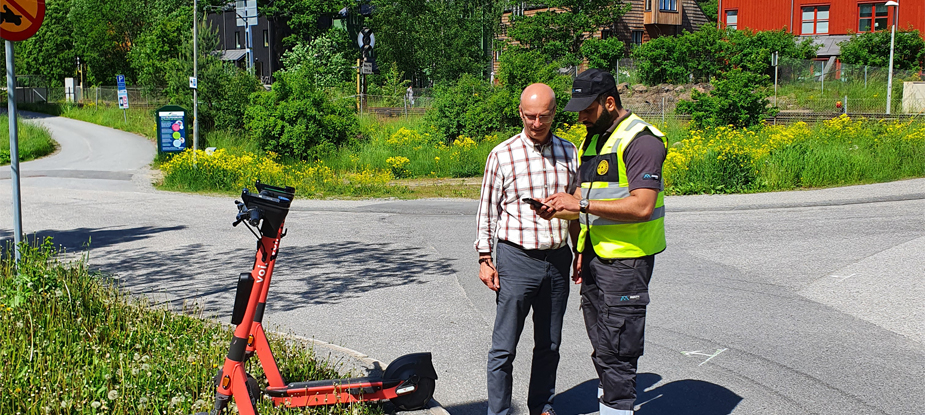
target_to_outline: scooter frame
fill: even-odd
[[[271,349],[262,323],[271,279],[277,258],[280,241],[285,235],[284,222],[295,193],[295,188],[267,186],[257,181],[256,186],[258,193],[251,193],[245,188],[242,192],[242,202],[236,201],[239,211],[233,226],[243,222],[249,227],[259,227],[260,232],[253,270],[239,275],[234,309],[231,322],[236,325],[224,364],[215,377],[216,391],[214,407],[210,414],[219,415],[233,397],[241,415],[257,415],[256,402],[260,392],[256,380],[246,373],[245,362],[256,353],[265,373],[269,386],[262,392],[270,396],[276,406],[297,407],[391,400],[399,410],[423,409],[432,397],[437,376],[433,367],[431,353],[416,353],[402,356],[388,365],[382,377],[367,377],[287,383],[281,375]]]

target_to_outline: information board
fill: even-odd
[[[157,110],[158,146],[159,151],[164,152],[179,152],[184,151],[187,147],[186,111],[182,107],[172,106],[165,106]]]

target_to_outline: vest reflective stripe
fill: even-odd
[[[643,222],[632,222],[616,221],[607,219],[591,214],[587,214],[587,222],[591,224],[591,226],[612,225],[626,224],[633,223],[645,223]],[[648,220],[651,221],[664,218],[665,211],[665,207],[662,206],[654,209],[652,214]],[[583,215],[582,217],[582,223],[586,223]]]
[[[627,222],[615,221],[589,214],[581,214],[579,220],[581,227],[578,243],[578,249],[583,251],[586,239],[590,241],[597,255],[604,258],[637,258],[662,252],[666,246],[664,227],[664,182],[660,179],[660,187],[654,211],[648,220],[639,222]],[[629,196],[629,184],[623,155],[626,148],[638,134],[647,129],[667,146],[667,141],[663,133],[634,114],[630,115],[620,123],[605,143],[600,154],[616,153],[617,158],[619,182],[581,182],[581,196],[590,200],[618,200]],[[587,147],[583,144],[579,149],[579,160],[584,154],[583,150]],[[589,163],[597,163],[597,159],[592,159]]]

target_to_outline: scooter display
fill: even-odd
[[[268,395],[276,406],[300,407],[390,400],[399,410],[412,410],[424,408],[432,398],[437,378],[430,353],[417,353],[401,356],[388,365],[382,376],[295,382],[288,382],[281,375],[266,336],[262,322],[266,306],[270,283],[281,239],[285,236],[284,223],[295,193],[295,188],[269,186],[256,181],[257,194],[244,189],[240,201],[236,201],[238,212],[233,226],[243,223],[259,238],[253,269],[239,275],[231,322],[236,326],[224,364],[215,377],[216,390],[214,407],[209,414],[220,415],[233,397],[240,415],[257,415],[256,403],[262,394]],[[266,375],[268,386],[261,391],[256,380],[246,372],[244,363],[255,353]]]

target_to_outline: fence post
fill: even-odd
[[[864,87],[867,88],[868,72],[868,67],[869,66],[865,65],[864,70]]]
[[[844,114],[847,115],[848,113],[848,97],[846,94],[844,97],[844,101],[843,106]]]
[[[661,110],[662,114],[661,113],[662,122],[662,126],[664,129],[665,122],[666,102],[666,98],[663,94],[662,99],[662,106]]]

